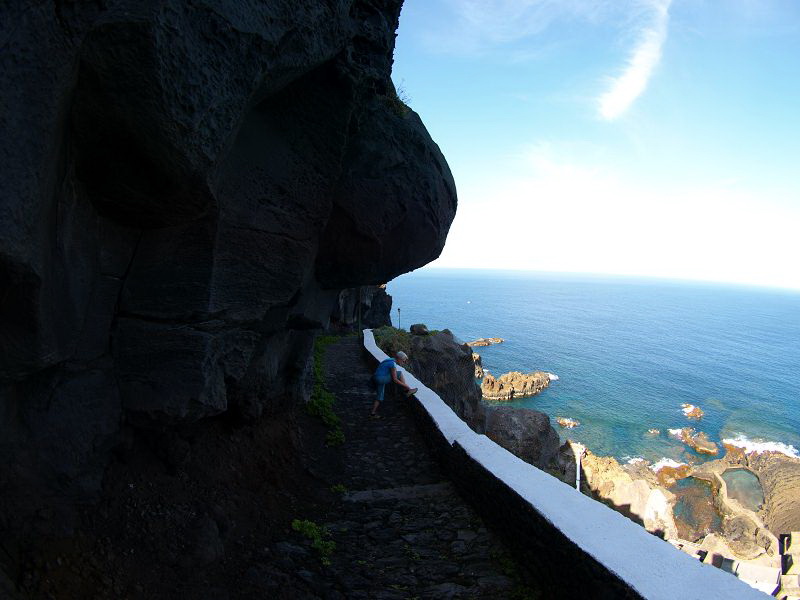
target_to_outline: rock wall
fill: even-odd
[[[391,326],[391,320],[390,315],[392,303],[392,297],[386,292],[386,285],[351,288],[341,291],[330,319],[330,326],[335,329],[354,330],[358,327],[360,310],[360,323],[362,328],[377,328],[385,326]]]
[[[456,209],[456,189],[445,161],[417,115],[398,102],[389,76],[401,0],[140,1],[4,3],[0,8],[0,149],[0,534],[23,523],[49,531],[69,525],[70,506],[95,497],[111,452],[128,434],[128,426],[163,428],[233,412],[250,419],[305,399],[309,383],[309,355],[315,331],[326,326],[342,288],[382,283],[438,257]]]

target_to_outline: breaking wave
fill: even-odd
[[[733,438],[727,438],[722,440],[723,443],[729,445],[741,448],[748,452],[776,452],[781,453],[793,458],[800,458],[800,454],[796,448],[792,445],[776,442],[750,440],[745,436],[740,434]]]
[[[685,465],[687,463],[682,463],[669,458],[664,457],[649,467],[655,472],[657,472],[661,469],[667,467],[677,468]]]

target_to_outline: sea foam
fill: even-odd
[[[669,458],[664,457],[649,467],[655,472],[657,472],[661,469],[667,467],[677,468],[685,465],[687,463],[682,463]]]
[[[800,454],[796,448],[792,445],[786,444],[779,442],[774,442],[750,440],[745,436],[740,434],[733,438],[727,438],[722,440],[723,443],[729,445],[741,448],[748,452],[776,452],[781,453],[793,458],[800,458]]]
[[[647,461],[642,457],[623,457],[623,460],[626,460],[627,464],[635,464],[646,463]]]
[[[549,371],[547,374],[550,381],[555,381],[559,380],[559,376],[553,373],[549,373]]]

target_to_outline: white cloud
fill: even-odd
[[[471,53],[480,54],[502,46],[504,53],[514,61],[537,57],[544,51],[540,48],[528,48],[522,51],[508,53],[507,45],[541,33],[557,20],[578,19],[592,21],[616,7],[615,0],[444,0],[453,18],[444,32],[439,28],[429,32],[425,39],[428,46],[439,51],[457,54]]]
[[[745,283],[800,289],[800,272],[793,264],[800,251],[800,238],[794,233],[800,216],[798,203],[783,202],[778,190],[765,198],[764,190],[750,190],[734,182],[710,182],[669,187],[644,184],[618,171],[599,165],[576,164],[557,157],[548,146],[538,146],[528,153],[528,173],[506,178],[484,187],[472,186],[461,192],[459,209],[443,253],[433,266],[603,273]]]
[[[598,106],[601,117],[607,120],[613,120],[625,113],[632,104],[645,90],[654,70],[661,59],[663,45],[667,38],[670,0],[652,0],[652,22],[641,31],[639,39],[632,52],[622,73],[616,77],[611,79],[609,89],[599,97]]]

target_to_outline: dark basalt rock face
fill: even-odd
[[[390,315],[392,303],[392,298],[386,291],[386,285],[368,286],[354,288],[349,288],[340,292],[337,303],[331,316],[330,322],[331,328],[345,330],[357,330],[359,320],[359,310],[361,311],[360,320],[362,328],[379,328],[385,326],[391,326],[391,320]]]
[[[483,416],[480,391],[474,380],[474,366],[471,349],[466,345],[457,340],[448,329],[426,335],[412,335],[410,339],[409,357],[410,355],[409,369],[417,378],[435,391],[456,414],[474,429],[482,431]]]
[[[541,412],[523,408],[501,407],[491,407],[486,410],[485,421],[485,434],[491,439],[506,449],[527,462],[541,469],[552,467],[557,456],[560,444],[559,437],[551,425],[548,415]]]
[[[309,356],[315,330],[325,327],[342,288],[383,282],[438,257],[456,208],[456,190],[445,161],[415,113],[398,106],[389,76],[401,0],[269,0],[199,2],[107,0],[100,2],[15,2],[0,6],[0,149],[0,531],[31,522],[46,530],[69,525],[69,507],[96,495],[110,454],[128,424],[160,428],[231,412],[251,418],[306,399],[309,382]]]

